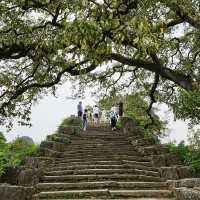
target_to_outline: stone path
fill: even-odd
[[[45,173],[37,187],[38,192],[35,196],[35,200],[50,200],[55,199],[59,200],[70,199],[122,199],[145,200],[174,200],[172,192],[169,190],[167,182],[162,178],[160,178],[159,169],[152,166],[149,157],[143,155],[135,149],[133,145],[129,143],[128,138],[124,135],[117,132],[112,132],[108,130],[103,130],[94,128],[87,131],[79,136],[73,136],[70,144],[62,146],[64,151],[53,158],[46,168]],[[55,140],[62,141],[67,135],[62,135]],[[55,142],[49,141],[49,143],[55,144],[59,147],[59,142]],[[54,150],[46,148],[46,151],[52,152]]]

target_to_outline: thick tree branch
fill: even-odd
[[[48,82],[40,83],[32,83],[28,85],[22,86],[21,87],[19,86],[15,87],[18,88],[10,94],[12,94],[8,101],[4,102],[0,107],[0,113],[5,116],[7,116],[7,114],[5,110],[5,108],[9,106],[12,102],[12,101],[16,99],[20,96],[27,91],[32,89],[35,88],[49,88],[59,83],[64,73],[69,73],[72,75],[80,75],[86,73],[87,73],[95,68],[97,66],[94,64],[92,64],[86,68],[85,69],[77,70],[75,68],[80,65],[86,64],[89,61],[82,61],[82,62],[74,64],[69,65],[63,69],[63,70],[59,72],[54,80]]]
[[[187,90],[193,90],[194,88],[194,82],[190,77],[185,75],[180,72],[164,67],[159,63],[149,62],[151,61],[146,61],[139,59],[132,59],[128,57],[126,57],[120,54],[114,53],[113,53],[108,56],[111,59],[130,66],[136,66],[136,67],[145,69],[152,72],[157,73],[162,77],[167,79],[175,83],[183,88]]]
[[[157,73],[155,73],[154,82],[150,91],[150,95],[149,93],[150,98],[150,102],[149,106],[146,111],[147,115],[150,117],[151,121],[152,122],[145,125],[145,129],[154,124],[154,119],[151,113],[151,110],[154,103],[156,103],[156,100],[154,95],[156,91],[159,81],[159,74]]]
[[[196,18],[190,15],[183,6],[181,6],[175,3],[172,3],[168,5],[167,6],[176,13],[179,18],[188,23],[192,26],[198,29],[200,28],[200,21]]]

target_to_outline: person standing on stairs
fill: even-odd
[[[119,103],[119,118],[120,120],[123,116],[124,110],[124,106],[122,98]]]
[[[110,121],[112,130],[116,130],[117,116],[116,109],[117,108],[113,105],[110,112]]]
[[[88,116],[87,111],[89,110],[85,109],[83,115],[83,131],[86,131],[88,122]]]
[[[83,108],[81,100],[77,106],[78,113],[78,117],[81,118],[83,114]]]
[[[93,110],[94,124],[97,125],[98,124],[99,116],[99,109],[97,105],[95,105],[93,109]]]

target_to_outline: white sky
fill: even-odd
[[[77,99],[68,99],[71,93],[69,84],[64,84],[66,85],[61,86],[58,92],[58,99],[53,96],[48,96],[41,100],[38,105],[34,106],[32,109],[32,113],[31,117],[33,126],[31,128],[25,127],[15,126],[13,130],[9,133],[5,133],[5,131],[2,127],[0,130],[4,132],[9,142],[14,139],[18,136],[30,136],[36,143],[40,143],[47,135],[51,134],[56,130],[58,125],[60,124],[62,120],[72,114],[76,114],[77,105],[80,100],[83,101],[83,105],[94,105],[95,101],[94,97],[88,96],[85,100]],[[162,118],[170,120],[169,127],[171,133],[169,138],[163,138],[163,142],[167,142],[175,140],[179,142],[182,140],[186,140],[187,136],[187,124],[179,120],[175,122],[173,120],[173,115],[168,112],[167,106],[162,105],[159,114]]]

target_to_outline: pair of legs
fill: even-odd
[[[94,114],[94,124],[98,124],[98,114]]]
[[[87,120],[83,119],[83,131],[86,131],[87,127]]]
[[[80,117],[81,118],[83,114],[83,112],[82,111],[78,111],[78,117]]]

